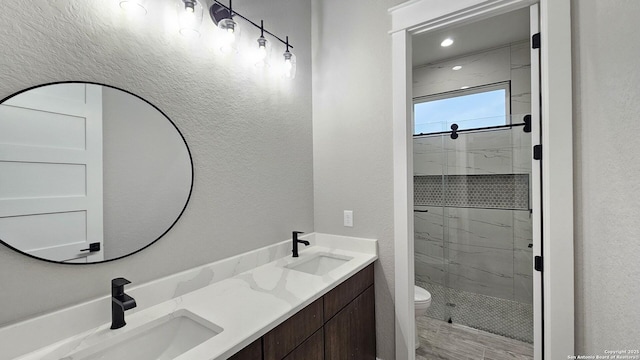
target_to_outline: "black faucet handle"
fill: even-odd
[[[300,234],[304,234],[304,232],[300,231],[293,231],[292,234],[292,239],[296,241],[298,240],[298,235]]]
[[[126,285],[131,283],[130,281],[124,278],[121,277],[119,278],[112,279],[111,284],[112,284],[112,288],[120,288],[125,286]]]
[[[114,278],[116,279],[112,279],[112,297],[120,297],[124,295],[124,286],[131,283],[130,281],[124,278]]]

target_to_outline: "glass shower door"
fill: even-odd
[[[443,205],[445,262],[447,266],[446,276],[448,307],[452,322],[520,340],[532,342],[532,297],[527,293],[533,288],[530,267],[532,258],[529,246],[531,242],[530,197],[530,133],[525,133],[522,126],[507,127],[497,129],[460,133],[455,140],[450,135],[443,140],[446,163],[444,171],[444,198]]]
[[[444,142],[445,136],[441,135],[415,136],[413,141],[414,149],[414,235],[415,277],[416,285],[428,291],[431,296],[431,304],[427,311],[427,316],[417,320],[420,332],[422,324],[425,330],[434,327],[426,323],[430,317],[446,322],[450,317],[449,310],[446,305],[449,301],[448,294],[446,254],[447,250],[444,241],[447,236],[444,224],[444,200],[445,180],[443,172],[446,166],[446,155],[444,149]]]

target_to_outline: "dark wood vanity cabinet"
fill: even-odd
[[[373,263],[346,280],[328,293],[324,295],[324,321],[325,323],[351,302],[359,295],[365,291],[369,287],[373,285],[374,281]]]
[[[232,360],[345,360],[349,359],[366,360],[375,360],[376,349],[375,336],[375,302],[373,270],[373,263],[339,285],[321,298],[315,301],[230,358]]]
[[[281,360],[300,345],[308,338],[323,326],[323,299],[320,298],[297,313],[268,333],[263,338],[263,344],[264,360]]]
[[[324,333],[323,329],[319,329],[310,337],[306,340],[298,347],[283,359],[286,360],[324,360],[324,349],[325,345],[324,338]]]
[[[246,347],[242,350],[228,359],[231,360],[263,360],[263,349],[262,351],[263,345],[263,338],[259,338],[251,344]]]
[[[373,286],[371,286],[350,303],[324,325],[325,339],[325,360],[358,359],[375,359],[376,352],[375,337],[375,309],[374,307],[375,299]]]

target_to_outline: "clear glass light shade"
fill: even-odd
[[[147,14],[146,4],[146,0],[122,0],[119,4],[125,13],[130,16],[143,16]]]
[[[287,50],[283,55],[284,57],[283,72],[283,76],[286,78],[291,79],[295,78],[296,70],[296,58],[294,54]]]
[[[262,36],[257,40],[258,45],[255,51],[255,66],[258,68],[262,68],[269,67],[269,63],[271,51],[271,45],[269,41]]]
[[[227,18],[222,20],[218,22],[218,27],[220,31],[220,43],[221,41],[220,50],[225,53],[237,52],[237,45],[240,34],[240,29],[237,23],[231,18]]]
[[[177,11],[179,26],[179,31],[181,35],[191,38],[195,38],[200,36],[200,28],[203,18],[203,7],[200,0],[187,1],[177,0]]]

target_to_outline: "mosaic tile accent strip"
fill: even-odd
[[[529,210],[529,174],[499,174],[497,175],[448,175],[442,176],[438,175],[414,176],[414,204],[425,206],[438,206],[472,208],[507,209]]]
[[[446,321],[450,318],[454,324],[460,324],[499,335],[533,344],[533,305],[529,304],[448,288],[440,285],[417,281],[416,284],[430,292],[432,299],[431,305],[427,311],[426,315],[436,319]],[[453,304],[453,307],[446,304]]]

